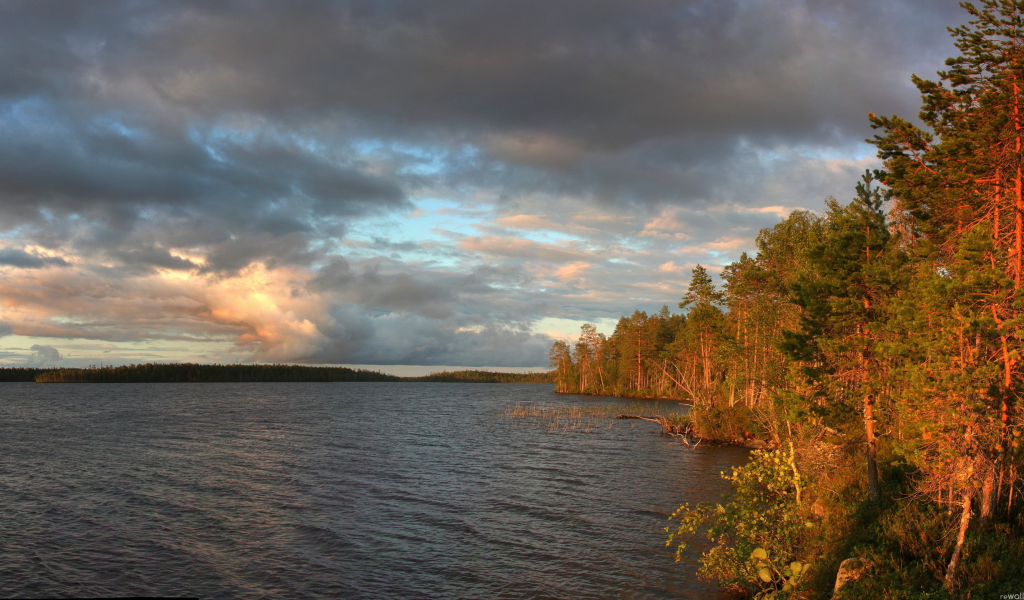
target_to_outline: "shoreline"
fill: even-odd
[[[632,396],[617,394],[607,394],[588,392],[568,392],[554,391],[554,393],[564,395],[576,395],[602,397],[607,397],[620,398],[634,400],[671,400],[679,402],[688,406],[694,406],[693,401],[689,399],[666,396]]]
[[[136,365],[108,366],[81,368],[60,367],[48,368],[8,367],[0,369],[0,382],[71,383],[272,383],[341,382],[414,382],[447,383],[533,383],[554,384],[550,372],[511,373],[480,370],[442,371],[423,376],[401,377],[378,371],[337,366],[317,366],[278,364],[208,364],[186,363],[147,363]]]

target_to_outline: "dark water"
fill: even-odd
[[[554,395],[548,385],[344,383],[336,384],[0,384],[0,597],[175,595],[211,597],[476,598],[717,598],[714,588],[694,578],[694,562],[675,564],[663,543],[667,514],[682,502],[717,498],[725,487],[718,473],[744,460],[745,451],[728,448],[687,448],[671,445],[654,423],[621,421],[589,433],[553,433],[542,427],[498,418],[503,407],[517,403],[618,402],[614,400]]]

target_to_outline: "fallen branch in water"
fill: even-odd
[[[696,434],[693,430],[691,424],[679,425],[670,423],[667,419],[659,415],[637,415],[621,414],[616,416],[617,419],[633,419],[644,420],[659,423],[662,427],[662,432],[680,439],[684,443],[675,445],[684,445],[694,449],[704,442],[723,445],[730,445],[753,449],[776,449],[776,445],[750,437],[745,437],[741,439],[723,439],[707,438]],[[696,440],[695,444],[691,445],[692,440]]]
[[[664,421],[664,417],[656,416],[652,417],[640,415],[631,415],[621,414],[616,416],[617,419],[636,419],[649,421],[656,422],[660,424]]]
[[[655,422],[661,425],[663,434],[667,434],[681,439],[685,445],[690,446],[689,438],[691,434],[689,424],[684,426],[671,424],[668,419],[660,415],[647,416],[645,415],[635,415],[621,414],[616,417],[618,419],[635,419]]]

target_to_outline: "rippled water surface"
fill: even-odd
[[[718,473],[746,459],[742,449],[673,446],[653,422],[618,421],[589,432],[553,432],[535,424],[498,418],[503,408],[516,403],[607,403],[619,400],[554,395],[549,384],[319,383],[303,384],[0,384],[0,597],[175,595],[218,597],[475,598],[717,598],[714,588],[695,579],[693,561],[675,564],[664,544],[666,517],[679,503],[718,498],[726,488]]]

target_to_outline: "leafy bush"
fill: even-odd
[[[749,591],[759,598],[782,598],[797,587],[811,568],[812,557],[806,554],[808,543],[814,532],[815,523],[806,517],[797,500],[799,480],[790,465],[793,458],[792,453],[782,450],[753,452],[749,463],[740,467],[734,467],[731,474],[722,476],[733,483],[734,489],[726,504],[701,503],[695,506],[683,505],[669,517],[678,524],[665,530],[669,535],[666,546],[676,545],[676,559],[680,559],[688,541],[704,535],[714,544],[701,558],[700,576],[736,591]]]

